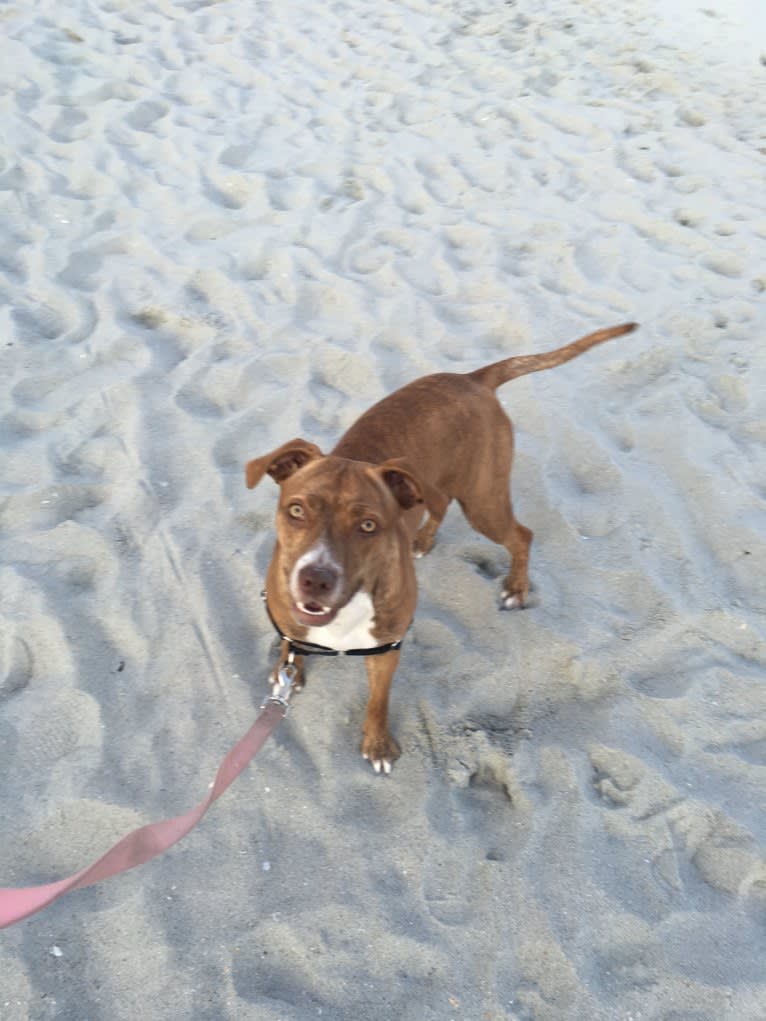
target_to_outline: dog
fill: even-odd
[[[388,729],[389,688],[400,657],[399,646],[413,618],[416,604],[416,578],[412,558],[428,553],[450,502],[456,498],[473,529],[507,549],[511,559],[500,602],[501,609],[522,608],[528,595],[528,561],[533,532],[514,517],[509,489],[514,444],[512,425],[494,393],[498,387],[517,377],[560,365],[604,342],[635,330],[634,322],[595,332],[552,352],[507,358],[466,374],[438,373],[415,380],[374,405],[352,425],[328,456],[306,439],[295,439],[246,464],[246,485],[252,489],[267,473],[280,487],[275,546],[267,574],[265,598],[268,613],[281,638],[280,659],[272,679],[288,661],[293,665],[296,689],[304,682],[304,655],[316,652],[364,655],[370,689],[361,750],[376,772],[388,774],[401,751]]]

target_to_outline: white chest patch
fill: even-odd
[[[368,593],[358,592],[339,612],[332,622],[325,626],[308,628],[305,640],[312,643],[322,645],[338,651],[372,648],[379,644],[372,634],[374,622],[374,611],[372,601]]]

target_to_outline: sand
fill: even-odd
[[[273,539],[274,485],[244,489],[243,462],[299,434],[327,448],[370,402],[426,371],[471,369],[507,354],[544,351],[599,327],[638,318],[642,331],[501,392],[518,428],[514,496],[519,519],[535,530],[530,609],[501,615],[495,608],[506,556],[451,511],[420,570],[420,604],[392,696],[392,727],[404,750],[390,780],[375,776],[357,753],[367,685],[360,662],[312,660],[310,682],[275,737],[194,833],[159,861],[63,900],[1,936],[0,1018],[72,1021],[310,1021],[764,1021],[766,1014],[766,547],[765,539],[766,17],[758,0],[445,2],[441,0],[131,3],[41,0],[0,10],[0,462],[0,886],[49,881],[84,865],[131,827],[185,810],[202,798],[223,754],[249,726],[266,689],[274,638],[258,598]]]

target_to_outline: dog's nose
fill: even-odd
[[[326,598],[336,587],[338,575],[336,571],[331,568],[312,565],[307,565],[300,570],[298,582],[301,593],[305,598]]]

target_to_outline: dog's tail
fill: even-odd
[[[632,332],[637,328],[638,323],[628,323],[597,331],[558,349],[542,354],[510,357],[467,374],[469,378],[491,389],[495,389],[507,382],[523,375],[555,367],[574,358],[595,346],[613,338]]]

